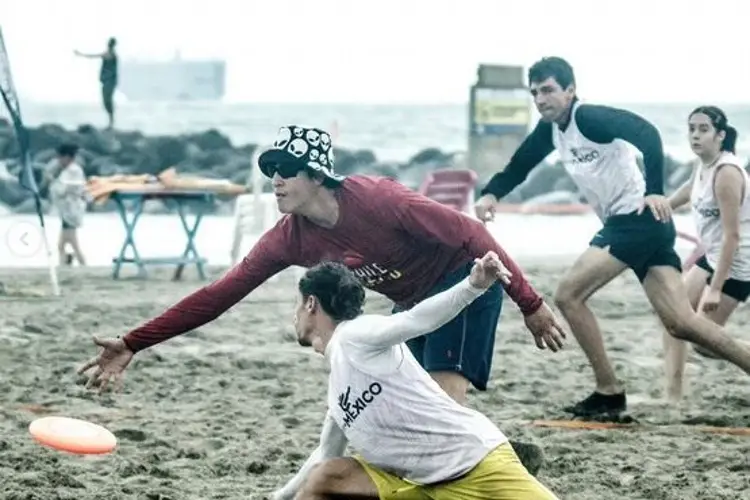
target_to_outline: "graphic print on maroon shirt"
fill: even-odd
[[[511,284],[505,286],[507,293],[524,314],[534,313],[542,303],[542,299],[525,279],[520,269],[480,222],[411,190],[394,180],[378,177],[356,175],[346,179],[341,187],[334,191],[339,203],[339,219],[333,228],[323,228],[298,215],[286,215],[271,229],[265,233],[242,261],[220,279],[185,298],[159,316],[130,332],[124,339],[130,348],[137,351],[196,328],[213,320],[275,274],[292,265],[310,267],[324,260],[343,262],[362,280],[364,285],[403,306],[410,307],[421,300],[446,275],[491,250],[495,251],[512,274]]]
[[[388,279],[400,279],[401,273],[397,270],[389,270],[376,263],[367,264],[364,256],[351,250],[345,250],[342,255],[340,261],[350,269],[362,282],[368,288],[373,289]]]

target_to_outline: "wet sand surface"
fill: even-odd
[[[188,500],[209,499],[259,499],[283,484],[315,448],[325,407],[326,368],[323,357],[298,346],[291,336],[296,281],[292,271],[263,286],[213,323],[137,355],[127,372],[123,393],[99,395],[86,389],[74,370],[97,352],[90,335],[119,336],[202,285],[190,271],[182,283],[171,282],[168,270],[152,271],[149,281],[132,279],[112,280],[109,269],[60,269],[63,298],[49,298],[46,271],[0,270],[5,290],[0,299],[0,498],[5,500],[104,499]],[[589,394],[594,381],[584,355],[571,336],[564,352],[537,351],[515,305],[506,297],[499,329],[490,388],[486,393],[471,393],[470,405],[483,411],[512,438],[541,444],[548,459],[538,477],[563,499],[589,500],[620,499],[668,500],[750,498],[750,438],[701,432],[697,424],[750,427],[750,378],[728,363],[691,354],[687,370],[688,392],[681,409],[669,408],[663,401],[661,329],[633,275],[627,272],[589,302],[599,317],[611,357],[630,394],[629,415],[653,429],[588,431],[535,427],[531,420],[566,418],[560,408]],[[54,451],[34,442],[27,431],[30,420],[47,414],[86,418],[108,427],[119,438],[118,449],[108,456],[82,457]],[[569,262],[524,262],[528,277],[549,299]],[[741,307],[730,322],[729,332],[747,340],[748,307]],[[389,312],[391,303],[374,293],[368,297],[367,312]]]

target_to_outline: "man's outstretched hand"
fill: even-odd
[[[533,313],[524,318],[526,326],[533,336],[536,344],[539,349],[544,349],[548,348],[554,352],[563,348],[563,342],[566,338],[566,334],[562,327],[560,322],[555,314],[546,303],[542,303],[541,307]]]
[[[110,383],[113,382],[117,390],[121,389],[123,380],[123,372],[129,364],[132,359],[134,354],[121,339],[101,339],[95,336],[93,338],[94,344],[102,348],[99,354],[91,359],[78,370],[78,374],[82,374],[94,367],[97,367],[89,377],[86,387],[88,390],[98,384],[100,393],[103,393]]]

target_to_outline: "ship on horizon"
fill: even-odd
[[[172,60],[145,60],[133,59],[120,61],[118,90],[128,101],[217,101],[223,99],[225,92],[226,61],[218,59],[183,59],[178,52]]]

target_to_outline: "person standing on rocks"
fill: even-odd
[[[595,389],[587,398],[563,409],[577,416],[617,415],[626,409],[626,393],[608,358],[597,320],[586,303],[590,296],[629,268],[635,273],[654,309],[669,333],[679,339],[697,344],[750,373],[750,350],[728,336],[720,326],[697,314],[691,306],[681,275],[681,259],[674,249],[676,234],[670,204],[663,191],[663,148],[660,135],[655,126],[633,112],[605,106],[582,103],[577,96],[573,69],[567,61],[558,57],[549,57],[536,62],[528,71],[529,88],[542,119],[533,132],[526,138],[503,171],[494,175],[484,189],[475,207],[478,218],[485,221],[491,219],[497,202],[525,180],[532,169],[554,151],[558,152],[566,169],[604,224],[558,286],[555,299],[589,361],[595,374]],[[627,143],[632,144],[643,153],[645,175],[640,169]]]
[[[77,49],[74,53],[78,56],[88,58],[101,58],[101,63],[99,79],[101,84],[102,99],[104,108],[108,116],[108,129],[114,128],[114,94],[118,81],[118,57],[115,49],[116,45],[116,38],[110,38],[107,44],[107,48],[103,53],[89,54],[80,53]]]
[[[80,246],[77,231],[82,224],[87,205],[86,188],[86,178],[83,168],[75,160],[79,148],[76,144],[64,143],[57,148],[57,157],[56,162],[49,173],[50,189],[50,198],[61,219],[61,231],[58,241],[59,263],[71,265],[74,257],[82,265],[86,265],[86,261]],[[68,256],[66,249],[69,244],[73,251],[73,255]]]
[[[244,259],[217,281],[193,293],[155,318],[136,328],[120,339],[94,339],[103,350],[80,369],[80,374],[96,366],[89,380],[89,388],[98,383],[102,389],[113,379],[117,382],[136,352],[195,329],[217,318],[271,277],[291,266],[310,267],[324,260],[337,260],[353,270],[368,288],[384,295],[395,302],[394,312],[406,310],[462,280],[468,275],[475,259],[493,250],[513,277],[504,289],[521,311],[538,348],[559,351],[565,335],[554,313],[526,279],[519,267],[503,249],[482,223],[456,210],[424,196],[389,178],[364,175],[341,176],[335,173],[332,137],[324,130],[291,125],[281,128],[273,145],[259,157],[259,169],[272,181],[279,211],[284,215],[275,226],[263,234]],[[415,357],[446,393],[461,404],[465,403],[469,385],[485,392],[488,384],[504,288],[498,282],[453,320],[432,333],[412,339],[408,344]],[[534,471],[541,467],[542,453],[536,445],[515,442],[513,446],[528,469]]]

